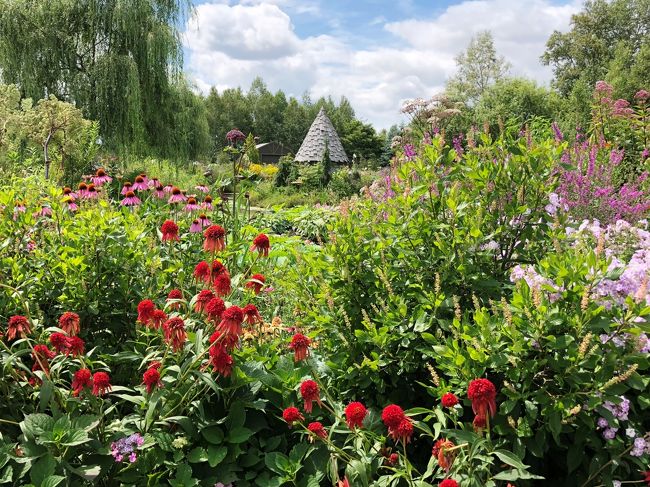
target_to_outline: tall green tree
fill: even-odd
[[[176,90],[173,86],[182,68],[182,49],[178,28],[191,9],[190,0],[0,0],[0,69],[4,80],[19,85],[23,96],[39,99],[52,95],[81,107],[86,117],[99,121],[105,139],[116,144],[149,146],[155,148],[168,147],[169,124],[175,117],[167,110],[169,98],[178,95],[185,97],[188,93]]]
[[[503,56],[497,54],[492,35],[489,31],[482,31],[472,38],[466,50],[460,53],[456,58],[456,62],[458,70],[457,74],[448,81],[447,90],[448,95],[455,100],[461,101],[470,105],[477,103],[481,96],[491,85],[507,76],[510,66]]]

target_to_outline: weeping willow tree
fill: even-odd
[[[117,147],[153,148],[167,155],[193,151],[186,147],[170,147],[171,142],[180,138],[170,138],[172,124],[179,118],[171,111],[179,103],[186,105],[182,100],[170,104],[170,98],[187,96],[186,90],[177,87],[184,84],[181,76],[182,60],[182,47],[178,28],[191,12],[191,2],[187,0],[0,0],[0,74],[5,82],[18,84],[23,96],[39,99],[54,95],[81,108],[87,118],[98,120],[105,140]]]

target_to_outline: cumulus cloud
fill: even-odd
[[[302,4],[295,0],[245,0],[239,4],[213,3],[199,5],[185,32],[186,46],[189,52],[187,67],[200,89],[206,92],[211,85],[220,90],[231,87],[248,87],[255,76],[261,76],[272,90],[282,89],[290,95],[299,96],[308,90],[314,98],[331,95],[335,99],[343,95],[349,98],[359,116],[381,128],[387,127],[399,120],[398,110],[404,99],[420,96],[426,97],[442,90],[446,81],[456,71],[454,56],[466,47],[473,34],[482,30],[491,30],[497,50],[512,63],[514,74],[528,76],[543,82],[550,80],[550,71],[538,62],[546,41],[552,30],[567,30],[571,15],[580,9],[581,1],[575,0],[565,4],[558,4],[552,0],[467,0],[448,7],[431,18],[386,22],[378,17],[369,21],[383,24],[384,38],[375,39],[375,47],[357,48],[350,40],[326,34],[303,37],[297,36],[292,20],[286,12]],[[314,2],[301,2],[314,18],[319,13],[318,4]]]

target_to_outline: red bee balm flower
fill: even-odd
[[[432,450],[432,454],[437,460],[441,468],[448,472],[450,469],[455,457],[455,451],[448,451],[456,446],[452,441],[443,438],[436,441]]]
[[[311,343],[310,339],[304,335],[297,332],[293,337],[289,346],[290,349],[294,351],[294,361],[297,362],[304,360],[308,357],[309,353],[309,347]]]
[[[326,431],[321,422],[313,422],[308,425],[307,429],[314,435],[310,437],[310,441],[313,441],[314,436],[319,438],[324,439],[328,436]]]
[[[217,342],[212,345],[209,350],[210,362],[212,364],[214,371],[226,377],[230,375],[232,371],[233,360],[227,351],[225,346]]]
[[[152,367],[147,370],[143,375],[143,383],[146,387],[147,393],[151,393],[154,388],[158,387],[162,387],[162,383],[160,379],[160,374],[157,368]]]
[[[244,317],[245,315],[245,320],[248,324],[253,325],[257,323],[263,323],[263,320],[256,306],[252,304],[247,304],[243,309]]]
[[[265,277],[261,274],[254,274],[246,284],[245,287],[252,290],[256,295],[260,293],[264,286],[265,282]]]
[[[488,412],[491,418],[496,414],[496,404],[495,400],[496,396],[496,390],[494,384],[487,379],[481,378],[471,381],[468,387],[468,397],[472,402],[472,406],[473,412],[477,415],[488,416]]]
[[[443,481],[439,483],[439,487],[459,487],[459,485],[455,480],[451,479],[444,479]]]
[[[79,333],[80,329],[80,320],[79,316],[75,313],[71,312],[65,312],[59,319],[59,326],[67,335],[71,336],[75,336]]]
[[[49,339],[50,343],[58,353],[68,353],[69,348],[70,344],[69,338],[65,335],[61,333],[55,332],[50,335]]]
[[[219,225],[212,225],[205,230],[204,235],[205,239],[203,248],[207,252],[212,252],[221,251],[225,249],[225,229]]]
[[[196,298],[195,304],[194,308],[197,313],[201,313],[205,312],[206,307],[209,302],[215,297],[213,292],[209,290],[203,290],[199,292]]]
[[[301,421],[305,419],[300,412],[296,407],[287,407],[283,412],[283,419],[288,423],[291,428],[294,422]]]
[[[226,308],[223,300],[219,297],[215,297],[209,301],[205,307],[206,312],[208,316],[208,319],[216,323],[221,321],[223,313]]]
[[[155,303],[147,298],[139,303],[137,307],[138,315],[137,321],[141,323],[146,326],[150,326],[153,315],[156,308]]]
[[[15,340],[16,336],[21,337],[25,337],[26,335],[31,333],[30,323],[26,317],[21,315],[14,315],[9,318],[8,325],[7,337],[8,341]]]
[[[178,317],[173,317],[166,321],[163,325],[164,338],[166,342],[172,346],[174,353],[182,349],[187,337],[184,326],[184,322],[182,318]]]
[[[78,396],[81,391],[85,388],[89,388],[93,386],[92,376],[90,370],[86,368],[78,369],[74,374],[73,379],[71,384],[72,392],[73,396]]]
[[[237,306],[231,306],[224,311],[222,315],[222,320],[216,328],[225,335],[240,336],[242,332],[242,324],[244,317],[243,310]]]
[[[179,227],[175,222],[171,220],[167,220],[161,225],[162,240],[163,242],[172,241],[179,241],[179,235],[178,237]]]
[[[411,419],[406,416],[398,425],[396,428],[392,429],[389,428],[389,435],[396,441],[401,441],[403,445],[406,445],[410,440],[413,433],[413,425]]]
[[[346,418],[346,422],[349,428],[353,429],[357,427],[361,428],[363,425],[363,421],[367,414],[367,410],[363,404],[359,402],[351,402],[345,409],[344,413]]]
[[[253,243],[250,249],[251,252],[257,250],[259,254],[263,255],[264,257],[268,257],[269,252],[270,248],[270,242],[268,236],[264,234],[259,234],[253,241]]]
[[[205,261],[200,261],[196,266],[194,270],[193,275],[196,281],[201,281],[208,282],[210,279],[210,272],[211,274],[210,265]]]
[[[441,401],[442,405],[447,408],[451,408],[455,406],[459,403],[459,400],[457,396],[456,396],[452,393],[446,393],[442,396]]]
[[[93,376],[93,388],[92,393],[96,396],[103,396],[106,392],[110,392],[112,389],[110,382],[110,378],[108,374],[104,372],[96,372]]]
[[[389,430],[396,429],[399,425],[406,417],[402,408],[397,405],[392,404],[387,406],[386,406],[382,412],[381,418],[384,423]]]
[[[321,407],[322,405],[319,393],[319,386],[315,381],[311,380],[307,380],[302,383],[300,387],[300,391],[301,395],[304,400],[304,409],[307,413],[311,413],[313,408],[312,404],[315,400]]]

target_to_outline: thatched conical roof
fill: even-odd
[[[302,144],[295,157],[295,160],[301,162],[320,162],[323,158],[327,146],[329,152],[329,157],[332,162],[343,163],[349,162],[346,154],[336,131],[332,123],[322,107],[311,126]]]

